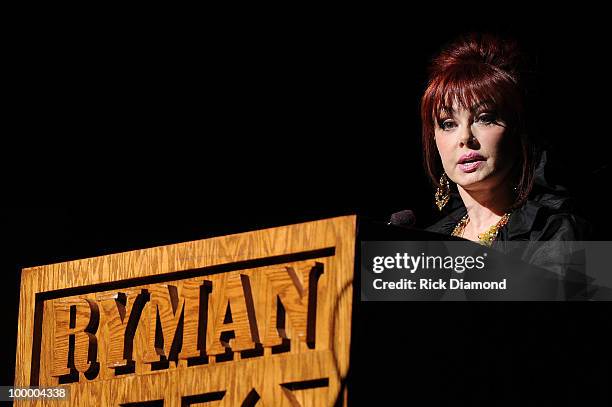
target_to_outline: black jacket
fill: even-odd
[[[565,280],[577,280],[572,276],[578,269],[580,274],[584,268],[584,260],[575,260],[581,244],[575,242],[590,239],[592,232],[592,226],[582,218],[573,213],[573,201],[563,187],[550,185],[543,174],[546,163],[546,154],[543,152],[536,174],[535,184],[528,200],[523,206],[513,211],[507,224],[500,229],[492,247],[508,254],[512,253],[526,262],[546,269],[553,272]],[[457,223],[467,212],[458,194],[454,193],[448,204],[448,214],[426,230],[450,235]],[[526,244],[514,244],[521,241]],[[575,291],[574,287],[566,291]]]

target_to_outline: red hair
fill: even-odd
[[[470,34],[450,44],[433,60],[429,70],[429,80],[421,102],[422,135],[425,168],[435,187],[439,186],[439,179],[441,175],[441,164],[434,138],[435,122],[440,120],[443,111],[452,109],[455,104],[464,109],[471,110],[476,104],[485,104],[495,110],[497,114],[507,125],[512,137],[520,137],[521,154],[514,173],[517,193],[514,208],[523,204],[532,188],[535,171],[533,143],[529,140],[525,127],[524,112],[524,93],[521,82],[520,71],[524,61],[517,44],[513,41],[505,40],[486,34]]]

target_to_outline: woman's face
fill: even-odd
[[[441,112],[440,118],[434,125],[435,140],[445,172],[451,180],[468,191],[475,191],[493,188],[503,182],[510,172],[518,157],[516,140],[508,133],[506,123],[491,109],[483,105],[468,110],[454,106],[452,111],[448,110]]]

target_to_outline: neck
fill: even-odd
[[[474,190],[467,190],[460,186],[457,187],[462,200],[467,210],[468,215],[473,228],[477,230],[483,230],[498,222],[501,217],[508,211],[512,204],[513,200],[512,190],[508,190],[507,186],[502,184],[496,187],[488,189]]]

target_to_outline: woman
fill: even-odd
[[[437,207],[447,215],[427,230],[458,236],[489,246],[499,246],[499,242],[520,240],[535,241],[565,241],[582,240],[588,237],[589,226],[571,212],[571,202],[562,188],[549,186],[544,176],[546,154],[537,150],[526,128],[525,97],[521,74],[522,57],[515,43],[492,36],[474,34],[454,42],[435,58],[431,67],[429,81],[421,102],[425,167],[436,188],[435,199]]]

